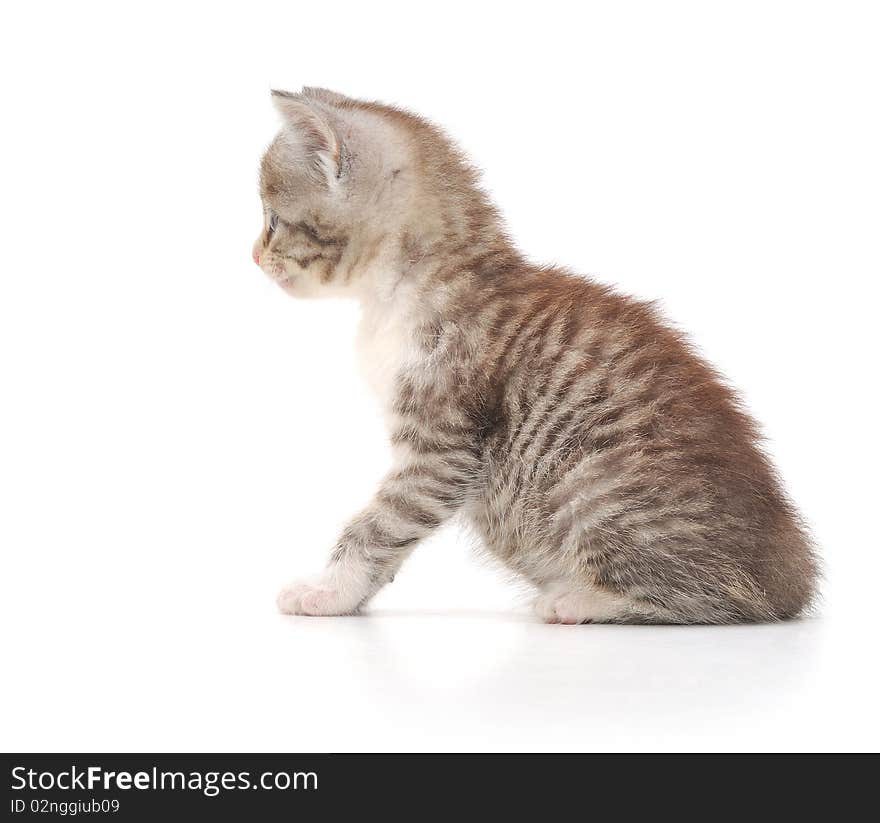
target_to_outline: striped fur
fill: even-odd
[[[286,124],[263,158],[261,181],[265,220],[253,254],[262,269],[297,296],[349,295],[363,305],[360,341],[364,365],[386,413],[396,461],[372,502],[344,531],[320,580],[287,586],[278,598],[282,612],[305,614],[355,613],[389,580],[418,542],[458,512],[471,521],[493,555],[537,587],[536,612],[547,622],[631,622],[720,623],[785,619],[802,613],[814,596],[818,567],[808,537],[760,446],[757,429],[723,381],[651,307],[561,269],[532,266],[514,249],[467,162],[439,130],[410,113],[316,89],[274,95]]]

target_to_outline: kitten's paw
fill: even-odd
[[[592,622],[595,615],[595,606],[591,596],[578,592],[563,595],[555,599],[553,606],[556,617],[556,622],[566,625],[575,625]]]
[[[342,591],[337,587],[322,583],[315,584],[303,583],[294,583],[283,588],[277,599],[277,604],[280,611],[285,614],[290,614],[316,616],[327,616],[351,614],[357,610],[357,603],[352,601],[352,597],[345,597]]]
[[[291,583],[281,589],[276,600],[276,604],[280,612],[284,614],[296,614],[300,613],[301,603],[303,597],[311,588],[311,584],[301,583]]]
[[[371,566],[356,555],[330,564],[322,575],[314,582],[298,582],[285,587],[278,596],[277,603],[281,612],[287,614],[310,615],[344,615],[356,613],[369,596],[371,581]]]
[[[577,590],[573,591],[553,591],[543,593],[537,597],[534,603],[534,609],[539,618],[546,623],[572,625],[597,622],[613,622],[626,613],[627,606],[624,600],[608,593],[592,590]]]
[[[537,616],[545,623],[559,623],[560,621],[555,611],[554,604],[557,598],[557,595],[545,593],[538,596],[533,603],[533,608]]]

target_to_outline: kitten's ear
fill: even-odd
[[[336,133],[326,118],[318,108],[301,95],[284,91],[272,90],[271,94],[273,102],[284,119],[286,124],[296,135],[302,147],[306,159],[314,172],[324,178],[328,185],[333,185],[340,178],[342,169],[342,145]]]
[[[332,104],[343,105],[351,101],[344,95],[326,88],[318,87],[304,86],[302,89],[302,95],[307,98],[315,100],[322,101]]]

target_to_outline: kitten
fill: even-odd
[[[539,267],[526,262],[505,235],[498,213],[478,186],[475,172],[440,130],[410,113],[378,103],[358,101],[323,89],[306,88],[299,94],[272,92],[285,124],[261,161],[264,226],[252,253],[259,266],[292,296],[349,295],[362,303],[361,346],[369,378],[386,410],[395,463],[369,506],[346,526],[319,581],[289,585],[277,598],[281,612],[310,615],[354,614],[392,578],[417,543],[458,512],[469,520],[494,555],[537,588],[536,612],[545,622],[724,623],[783,619],[800,614],[813,599],[818,566],[808,537],[759,444],[757,429],[729,388],[649,306],[555,267]]]

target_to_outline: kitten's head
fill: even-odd
[[[261,268],[288,291],[299,296],[333,295],[375,286],[376,272],[400,269],[398,263],[422,259],[431,246],[459,231],[486,234],[486,221],[495,220],[495,211],[483,202],[471,168],[440,130],[418,117],[390,106],[355,100],[324,89],[304,88],[301,93],[273,92],[271,96],[283,119],[283,127],[262,158],[260,185],[264,213],[263,228],[253,248],[253,257]]]
[[[383,121],[381,107],[363,104],[326,90],[306,88],[300,93],[273,91],[271,96],[283,119],[283,127],[266,152],[261,163],[260,189],[263,206],[263,228],[253,248],[254,261],[289,292],[301,296],[334,294],[355,288],[357,262],[362,261],[370,243],[376,243],[393,220],[390,197],[383,196],[383,188],[397,176],[393,163],[407,153],[402,139],[392,134]]]

